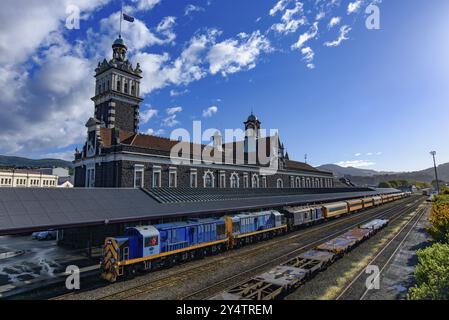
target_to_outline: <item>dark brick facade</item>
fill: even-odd
[[[214,187],[219,188],[220,174],[225,174],[225,187],[230,188],[231,184],[230,178],[235,172],[238,176],[239,184],[239,188],[244,188],[244,177],[246,172],[248,179],[248,187],[252,189],[252,177],[255,173],[259,179],[259,188],[263,188],[263,183],[262,176],[252,171],[246,171],[198,167],[185,166],[180,165],[157,164],[127,161],[113,161],[95,165],[95,187],[110,187],[133,188],[134,182],[135,166],[143,166],[144,178],[144,188],[153,188],[153,172],[156,170],[161,172],[161,187],[168,187],[170,168],[176,168],[177,180],[177,187],[190,187],[190,177],[192,169],[196,169],[197,177],[197,188],[204,188],[204,176],[206,172],[211,172],[214,177]],[[291,188],[290,182],[291,176],[297,177],[309,178],[310,174],[289,173],[280,171],[278,174],[266,176],[267,184],[267,188],[277,188],[278,179],[282,180],[284,188]],[[75,168],[75,187],[85,187],[85,182],[86,166]],[[322,177],[318,186],[325,187],[323,179],[333,179],[330,175],[329,177]]]

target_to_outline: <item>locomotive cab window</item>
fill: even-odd
[[[158,245],[158,237],[156,236],[152,236],[150,237],[146,237],[144,241],[144,246],[147,247],[154,246]]]

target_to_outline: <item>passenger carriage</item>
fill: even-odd
[[[348,204],[345,202],[335,202],[337,203],[332,203],[323,205],[323,207],[324,217],[327,219],[340,216],[348,213]]]

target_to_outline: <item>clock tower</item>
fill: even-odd
[[[139,64],[134,68],[127,58],[127,47],[120,35],[112,44],[113,55],[112,59],[108,61],[105,59],[99,64],[95,70],[96,87],[95,91],[95,95],[92,99],[95,105],[95,119],[99,121],[101,126],[112,129],[114,128],[128,132],[132,132],[137,133],[139,128],[139,110],[140,104],[143,100],[140,97],[140,85],[142,71]]]

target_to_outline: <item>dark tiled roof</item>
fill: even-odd
[[[294,170],[302,170],[307,171],[322,172],[308,164],[301,162],[290,160],[286,160],[286,165],[287,169]]]
[[[179,144],[180,142],[166,138],[157,136],[133,133],[120,130],[119,133],[119,137],[122,144],[140,148],[157,150],[169,153],[175,145]],[[233,159],[234,163],[245,163],[245,154],[249,158],[251,158],[251,153],[244,153],[244,141],[238,141],[223,144],[221,157],[223,164],[229,158]],[[290,160],[286,160],[286,169],[294,171],[324,172],[317,169],[305,163]],[[211,150],[206,153],[215,156],[215,150],[210,146],[202,144],[196,144],[188,142],[182,142],[181,143],[185,144],[184,148],[189,148],[191,154],[198,156],[198,150],[202,153],[209,148]],[[104,128],[100,128],[100,134],[103,146],[107,147],[111,146],[113,133],[112,129]],[[258,146],[265,146],[266,150],[265,155],[268,156],[271,148],[271,137],[258,138]],[[226,152],[229,152],[229,148],[231,150],[232,156],[226,157]],[[254,153],[254,158],[256,158],[256,153]]]
[[[66,228],[138,221],[144,221],[172,217],[179,217],[191,215],[218,214],[234,213],[265,208],[275,208],[290,205],[298,205],[330,201],[335,201],[379,194],[375,189],[340,189],[330,190],[326,193],[292,193],[283,195],[281,190],[273,194],[261,194],[257,197],[251,195],[253,191],[249,190],[240,190],[239,198],[228,194],[226,190],[215,191],[222,195],[214,194],[209,190],[202,191],[215,196],[202,202],[160,203],[145,191],[138,189],[105,189],[59,188],[49,189],[35,188],[0,188],[0,235],[54,228]],[[394,189],[386,189],[380,193],[386,193],[399,192]]]

